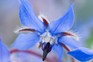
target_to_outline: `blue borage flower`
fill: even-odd
[[[74,17],[73,12],[73,5],[71,5],[65,15],[57,20],[54,21],[49,23],[47,21],[45,18],[41,17],[42,19],[42,21],[36,17],[33,10],[32,11],[32,7],[28,1],[29,0],[20,0],[20,10],[19,14],[22,25],[28,27],[26,28],[22,28],[17,31],[20,32],[28,32],[28,31],[30,32],[26,34],[24,33],[19,34],[19,35],[13,44],[12,47],[17,49],[24,50],[28,49],[32,47],[37,43],[39,43],[39,47],[41,47],[43,51],[43,59],[44,61],[47,55],[51,50],[55,52],[58,56],[60,62],[61,60],[64,52],[63,50],[63,46],[68,52],[68,54],[81,61],[87,61],[93,58],[93,52],[92,52],[86,48],[82,47],[79,46],[76,41],[77,37],[76,35],[70,32],[68,32],[71,28],[73,24],[74,20],[73,22]]]
[[[0,38],[0,62],[10,62],[10,53],[8,49],[1,40]]]

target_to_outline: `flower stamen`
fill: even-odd
[[[24,28],[20,28],[13,32],[16,32],[14,33],[26,32],[35,32],[37,30],[33,29],[32,29],[28,27],[22,27]]]
[[[67,32],[63,32],[62,35],[65,36],[75,36],[71,33]]]
[[[79,38],[75,33],[71,32],[63,32],[58,36],[67,36],[71,37],[77,41],[79,41]]]
[[[45,25],[48,26],[49,24],[46,19],[42,17],[42,19]]]
[[[33,29],[26,28],[18,31],[20,32],[24,31],[35,32],[35,30]]]

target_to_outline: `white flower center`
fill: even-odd
[[[41,41],[42,43],[46,42],[44,43],[50,42],[50,44],[55,44],[57,41],[57,37],[55,35],[55,37],[50,34],[49,31],[46,31],[45,33],[41,35]]]

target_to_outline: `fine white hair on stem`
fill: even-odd
[[[20,26],[22,27],[17,27],[17,29],[13,32],[17,34],[20,33],[21,33],[20,30],[25,29],[30,29],[30,27]],[[22,30],[22,32],[23,32],[23,31]],[[26,32],[27,32],[27,31],[26,30]]]
[[[49,22],[47,18],[45,18],[47,17],[42,14],[41,13],[38,17],[43,23],[43,19],[41,18],[44,18],[48,21],[46,22]]]
[[[81,40],[80,39],[79,36],[75,33],[71,31],[66,31],[69,33],[73,35],[74,36],[68,36],[71,37],[77,41]]]

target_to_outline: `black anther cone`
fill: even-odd
[[[46,58],[48,54],[51,50],[52,48],[49,42],[45,45],[45,46],[43,50],[43,56],[42,60],[44,61]]]

